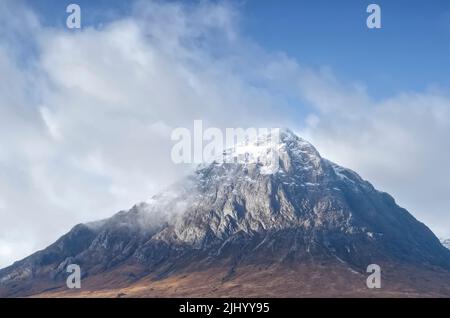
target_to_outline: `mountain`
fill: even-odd
[[[441,240],[442,245],[448,249],[450,249],[450,239],[445,239]]]
[[[128,211],[122,211],[105,220],[78,225],[50,246],[0,271],[0,296],[20,296],[37,295],[43,297],[57,296],[110,297],[135,296],[407,296],[450,296],[450,253],[427,227],[398,205],[390,195],[379,191],[353,171],[339,166],[323,158],[313,146],[289,130],[283,130],[275,150],[279,155],[279,170],[268,174],[265,163],[212,163],[198,168],[194,173],[147,201],[136,205]],[[82,272],[82,288],[70,290],[65,285],[68,264],[79,264]],[[366,287],[368,264],[378,264],[382,270],[382,288],[373,290]]]

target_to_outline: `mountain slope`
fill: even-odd
[[[272,292],[282,295],[296,296],[307,295],[330,295],[330,291],[352,295],[364,295],[370,292],[365,286],[366,266],[373,263],[382,265],[388,284],[381,292],[411,295],[450,295],[450,254],[429,229],[396,204],[391,196],[379,191],[352,171],[341,167],[323,158],[312,145],[287,130],[280,134],[280,143],[276,145],[280,168],[276,173],[268,174],[265,164],[213,163],[200,168],[193,174],[146,202],[134,206],[131,210],[120,212],[109,219],[77,226],[49,247],[0,271],[0,295],[17,296],[37,294],[46,295],[110,295],[115,293],[140,296],[197,295],[249,295],[260,296]],[[72,263],[80,265],[83,273],[83,290],[68,291],[65,286],[66,266]],[[209,289],[195,278],[207,277],[214,288]],[[251,285],[248,281],[248,277],[255,277]],[[295,277],[304,277],[297,283]],[[417,278],[410,282],[411,275]]]

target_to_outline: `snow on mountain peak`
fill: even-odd
[[[450,249],[450,239],[442,239],[441,241],[442,245],[448,249]]]
[[[220,155],[211,155],[199,168],[201,169],[213,163],[218,165],[227,164],[237,164],[245,166],[253,165],[257,166],[261,174],[273,174],[279,171],[280,165],[280,160],[286,162],[290,161],[291,157],[308,157],[310,162],[314,162],[314,168],[317,168],[321,162],[321,158],[319,154],[312,144],[297,136],[292,130],[284,128],[274,128],[264,134],[247,134],[245,137],[241,136],[237,143],[230,147],[226,147]],[[284,168],[287,168],[285,163]]]

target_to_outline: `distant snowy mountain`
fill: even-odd
[[[366,289],[366,269],[369,264],[379,264],[388,278],[379,293],[417,295],[450,295],[450,251],[446,250],[430,230],[397,204],[391,196],[377,190],[354,172],[324,159],[312,145],[288,130],[282,130],[277,148],[279,169],[272,173],[267,173],[267,165],[259,163],[213,163],[199,168],[195,173],[145,202],[138,204],[128,211],[123,211],[106,220],[76,226],[52,245],[0,271],[0,295],[15,296],[41,294],[65,296],[75,292],[85,296],[109,296],[119,294],[134,296],[310,296],[373,295],[373,291]],[[67,264],[79,264],[82,270],[84,290],[68,290],[65,286]]]
[[[450,239],[444,239],[442,241],[441,239],[442,246],[443,244],[446,248],[450,249]]]

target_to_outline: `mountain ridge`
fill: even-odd
[[[331,279],[326,271],[339,269],[350,276],[358,275],[361,285],[354,289],[364,293],[365,283],[364,275],[366,267],[371,263],[382,264],[387,268],[405,267],[428,280],[450,281],[450,251],[446,250],[430,230],[397,204],[391,196],[376,189],[352,170],[341,167],[322,157],[312,145],[288,130],[282,130],[277,148],[279,159],[279,170],[267,175],[264,164],[259,162],[245,163],[212,163],[200,167],[192,174],[147,201],[136,205],[128,211],[122,211],[105,220],[78,225],[50,246],[0,271],[0,293],[9,296],[38,295],[53,290],[64,291],[65,268],[72,263],[82,266],[83,280],[96,281],[92,289],[115,289],[119,286],[131,286],[152,277],[153,284],[184,274],[188,276],[201,272],[209,273],[221,269],[217,279],[219,286],[216,291],[210,291],[210,295],[220,295],[221,285],[237,279],[245,280],[245,275],[239,276],[243,268],[260,268],[261,274],[272,268],[280,268],[270,273],[270,277],[279,276],[293,268],[310,268],[311,273],[318,264],[329,264],[322,268],[322,278],[326,281]],[[121,280],[112,285],[104,280],[110,273],[120,271]],[[405,285],[407,290],[420,290],[420,286],[410,286],[406,283],[398,284],[397,293]],[[302,289],[296,288],[290,296],[302,295]],[[441,292],[446,285],[436,291],[449,296],[450,291]],[[320,295],[320,290],[310,292]]]

